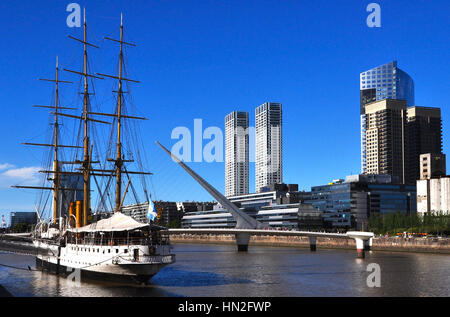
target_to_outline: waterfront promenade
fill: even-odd
[[[372,245],[371,250],[376,251],[393,251],[416,252],[433,253],[450,254],[450,238],[411,238],[389,237],[375,237],[372,241]],[[310,248],[310,243],[308,237],[296,236],[252,236],[250,239],[250,246],[270,246],[289,247]],[[236,244],[234,235],[192,234],[171,234],[171,242],[175,244],[180,243],[217,244]],[[351,239],[329,238],[318,237],[316,241],[317,249],[323,248],[326,249],[350,249],[354,250],[355,246],[355,242]]]
[[[371,251],[393,251],[414,252],[429,253],[450,254],[450,238],[412,238],[390,237],[378,237],[372,239]],[[250,246],[294,247],[303,248],[311,248],[309,237],[305,236],[273,235],[252,235],[249,242]],[[194,244],[236,244],[235,235],[231,234],[178,234],[170,233],[170,239],[173,244],[193,243]],[[31,239],[27,237],[10,237],[6,235],[0,235],[0,250],[30,254],[35,254],[37,251],[31,243]],[[328,237],[316,237],[316,243],[317,249],[342,249],[355,250],[355,243],[353,239],[347,239]]]

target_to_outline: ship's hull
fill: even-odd
[[[175,255],[170,254],[170,246],[157,246],[158,254],[149,256],[149,247],[144,245],[114,246],[109,246],[79,245],[69,244],[63,247],[44,241],[35,240],[33,244],[41,250],[36,257],[36,266],[40,269],[79,281],[94,280],[106,282],[111,282],[139,284],[146,283],[165,266],[175,262]]]
[[[70,278],[75,281],[87,281],[110,282],[124,284],[147,284],[151,278],[159,272],[166,264],[151,264],[129,265],[121,265],[115,269],[108,270],[104,268],[99,270],[76,268],[59,264],[57,264],[39,257],[36,257],[36,267],[44,271],[66,277]],[[129,273],[125,273],[126,270]]]

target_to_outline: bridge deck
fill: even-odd
[[[283,236],[297,236],[318,237],[339,238],[346,239],[350,238],[347,234],[337,233],[316,232],[304,231],[291,231],[273,230],[251,229],[208,229],[169,229],[169,233],[174,234],[234,234],[245,233],[253,235]]]

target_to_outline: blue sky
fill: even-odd
[[[265,0],[219,1],[170,0],[165,1],[77,1],[88,10],[89,40],[100,45],[101,50],[91,50],[90,61],[94,72],[112,73],[116,64],[117,46],[102,40],[103,36],[117,37],[120,12],[124,12],[126,39],[139,45],[127,50],[129,73],[143,83],[133,86],[133,99],[139,114],[150,118],[141,127],[149,167],[155,174],[152,178],[155,198],[166,200],[211,200],[210,196],[162,152],[155,144],[155,139],[170,148],[177,141],[170,138],[174,127],[185,126],[193,130],[194,119],[202,118],[204,128],[212,126],[223,128],[225,115],[236,109],[250,112],[250,124],[254,124],[254,108],[267,101],[283,103],[284,119],[284,182],[298,184],[302,190],[360,171],[359,73],[393,60],[415,80],[416,105],[442,107],[444,152],[448,153],[448,104],[450,63],[449,44],[450,29],[448,16],[450,5],[449,1],[374,1],[381,5],[381,28],[369,28],[366,24],[368,1],[321,0],[315,1],[269,1]],[[9,189],[10,185],[32,183],[43,158],[39,149],[26,148],[20,142],[43,141],[50,128],[48,113],[31,107],[35,104],[48,104],[52,99],[52,86],[36,80],[41,77],[52,77],[57,54],[63,67],[79,69],[82,55],[78,44],[68,39],[67,35],[81,37],[81,29],[66,27],[66,7],[71,1],[20,1],[0,2],[0,26],[2,42],[2,88],[0,92],[3,112],[0,121],[2,149],[0,153],[0,214],[7,214],[11,211],[33,210],[36,194],[32,191]],[[218,163],[189,163],[192,167],[220,190],[224,190],[224,162]],[[97,85],[99,103],[109,107],[111,82]],[[72,88],[61,90],[63,103],[77,102]],[[252,163],[250,189],[254,191],[254,167]],[[63,77],[68,80],[76,80],[71,74],[65,73]]]

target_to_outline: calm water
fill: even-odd
[[[127,287],[97,283],[81,283],[80,287],[64,278],[37,271],[25,271],[0,267],[0,283],[15,296],[240,296],[395,296],[450,296],[450,256],[443,255],[379,252],[367,252],[365,260],[357,259],[355,251],[329,250],[319,249],[315,254],[305,249],[262,247],[250,246],[248,253],[237,253],[233,245],[189,245],[179,244],[174,246],[174,251],[177,255],[177,263],[166,267],[151,280],[151,285],[145,286]],[[34,257],[30,256],[0,253],[0,263],[20,267],[34,266]],[[369,274],[366,270],[368,263],[378,263],[381,268],[381,288],[367,288],[366,280]]]

